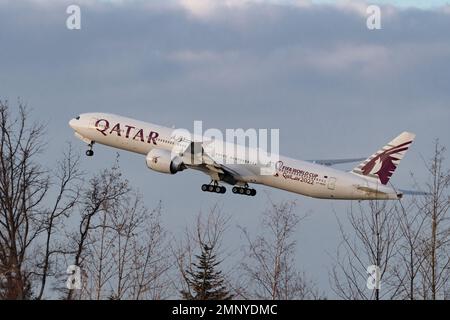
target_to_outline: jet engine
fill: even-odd
[[[172,157],[171,152],[166,150],[160,149],[152,149],[146,157],[146,161],[148,168],[161,173],[170,174],[174,174],[180,171],[183,171],[186,167],[183,162],[178,156]]]

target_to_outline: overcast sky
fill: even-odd
[[[53,163],[69,140],[84,154],[85,146],[74,138],[67,122],[79,113],[98,111],[115,113],[155,123],[192,129],[194,120],[204,120],[204,128],[280,128],[281,154],[302,159],[312,159],[368,156],[402,131],[407,130],[417,133],[416,141],[391,180],[397,187],[411,188],[410,172],[414,172],[421,182],[425,175],[422,158],[431,155],[433,139],[440,138],[443,145],[450,146],[449,124],[450,118],[450,7],[443,1],[427,1],[428,6],[422,6],[423,1],[373,1],[392,5],[382,5],[382,29],[371,31],[366,28],[366,4],[359,1],[215,1],[211,0],[149,1],[77,1],[82,13],[81,30],[71,31],[66,28],[66,7],[74,2],[42,0],[14,1],[0,0],[0,98],[7,98],[14,107],[18,96],[34,110],[33,117],[48,123],[48,150],[44,156],[47,163]],[[268,192],[273,200],[298,200],[299,211],[311,213],[298,231],[298,265],[319,284],[321,290],[329,293],[328,273],[338,240],[338,228],[334,212],[343,219],[350,202],[316,200],[259,186],[256,198],[239,197],[229,193],[223,196],[200,192],[200,185],[209,181],[208,177],[196,172],[183,172],[173,176],[161,175],[146,169],[144,157],[121,152],[122,168],[132,183],[142,191],[149,206],[154,206],[160,198],[164,206],[164,220],[169,230],[176,234],[201,210],[205,211],[217,201],[233,218],[226,245],[230,251],[239,246],[239,233],[233,226],[240,224],[253,230],[267,203],[264,193]],[[83,160],[84,169],[93,172],[112,164],[116,150],[97,145],[95,158]]]

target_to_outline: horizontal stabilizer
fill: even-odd
[[[421,191],[412,190],[408,190],[398,189],[398,191],[404,195],[409,195],[420,196],[424,196],[431,195],[430,193]]]

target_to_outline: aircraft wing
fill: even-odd
[[[252,175],[252,172],[243,165],[226,165],[215,162],[213,163],[205,163],[193,165],[188,165],[189,168],[200,171],[210,176],[212,180],[222,181],[226,182],[232,185],[234,185],[245,180],[244,177]]]
[[[243,181],[243,177],[253,174],[251,167],[244,164],[223,164],[216,161],[208,155],[204,148],[205,144],[198,142],[191,142],[186,149],[182,156],[183,160],[187,167],[204,172],[205,174],[210,175],[213,180],[224,181],[233,185],[240,181]]]
[[[244,176],[250,176],[256,174],[252,170],[253,168],[244,164],[227,164],[227,165],[219,163],[210,157],[207,152],[204,151],[207,144],[199,142],[190,142],[184,152],[184,157],[188,157],[190,159],[184,158],[187,166],[193,169],[199,170],[209,175],[216,180],[222,180],[234,184],[238,181],[242,181]],[[348,159],[339,159],[317,160],[307,160],[310,162],[328,166],[345,163],[360,162],[367,159],[365,158],[352,158]]]
[[[332,166],[338,164],[351,163],[356,162],[360,162],[366,160],[366,158],[351,158],[349,159],[337,159],[317,160],[306,160],[309,162],[326,166]]]

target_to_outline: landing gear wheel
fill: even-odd
[[[250,188],[247,186],[243,187],[233,187],[232,190],[233,193],[236,194],[244,195],[248,196],[252,196],[252,197],[256,195],[257,193],[258,192],[254,189]]]
[[[226,188],[222,186],[221,186],[215,181],[213,181],[209,184],[204,184],[201,186],[201,190],[205,192],[208,192],[220,194],[225,194],[226,192]]]
[[[93,146],[95,142],[90,142],[92,143],[88,144],[88,148],[89,148],[86,152],[86,156],[91,157],[94,155]]]

